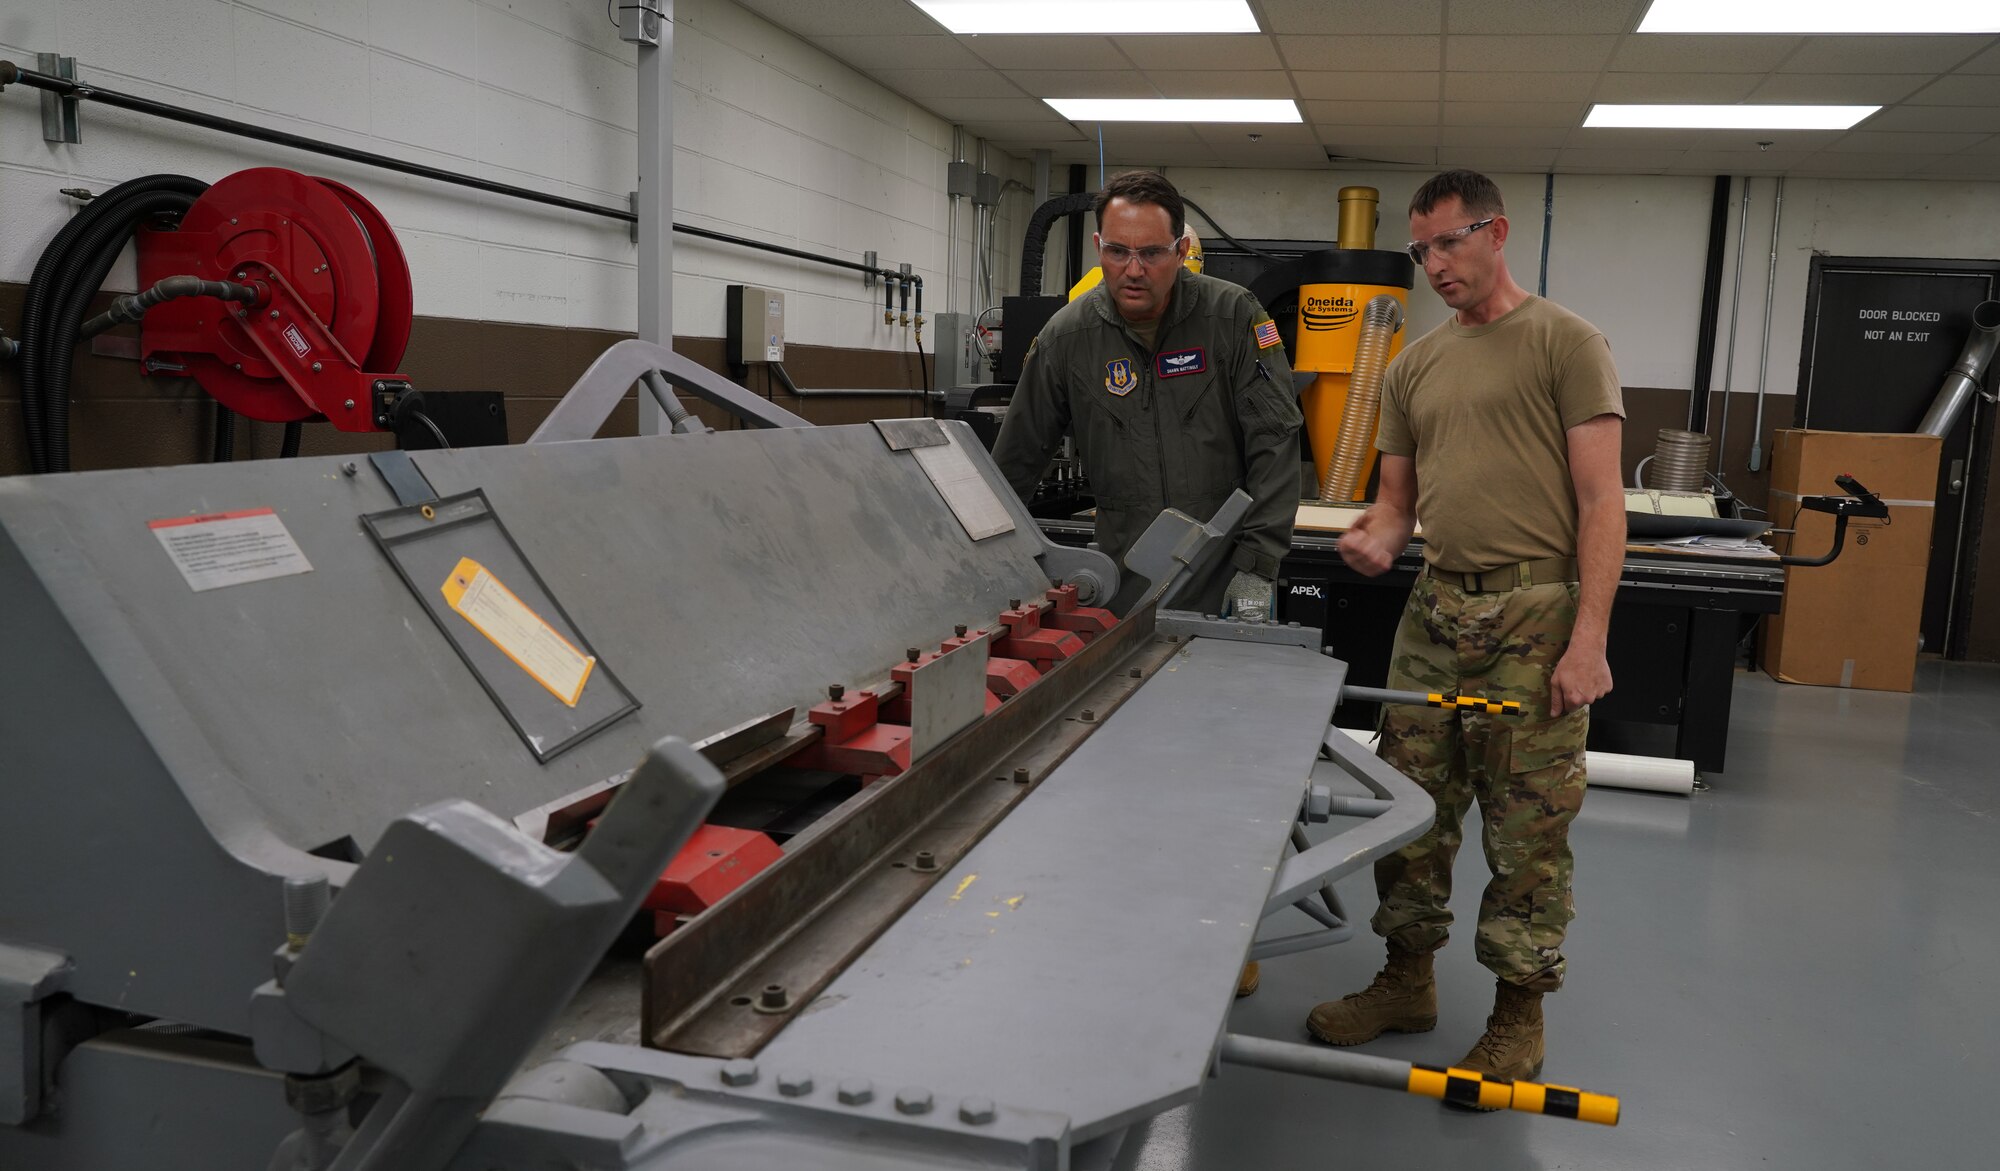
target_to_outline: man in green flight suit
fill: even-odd
[[[1176,608],[1272,618],[1275,578],[1290,544],[1300,489],[1299,410],[1279,332],[1251,294],[1240,286],[1188,271],[1183,198],[1156,172],[1136,171],[1113,176],[1094,204],[1103,282],[1053,315],[1031,348],[992,454],[1016,493],[1029,500],[1064,434],[1073,435],[1097,502],[1096,535],[1098,548],[1120,562],[1139,535],[1167,507],[1206,522],[1236,488],[1244,488],[1255,500],[1231,553],[1181,595]]]

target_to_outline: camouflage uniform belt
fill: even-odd
[[[1475,573],[1463,573],[1426,565],[1425,574],[1468,593],[1494,593],[1540,585],[1578,582],[1577,562],[1570,558],[1553,558],[1520,563],[1502,568]]]

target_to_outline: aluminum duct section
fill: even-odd
[[[1948,434],[1975,394],[1979,394],[1981,384],[2000,344],[2000,301],[1988,300],[1976,305],[1972,314],[1972,329],[1957,361],[1946,374],[1934,400],[1918,428],[1919,433],[1942,437]]]

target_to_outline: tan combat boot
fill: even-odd
[[[1433,1030],[1437,1021],[1437,1000],[1432,953],[1409,951],[1390,945],[1386,965],[1367,988],[1337,1001],[1323,1003],[1312,1009],[1307,1022],[1310,1033],[1319,1040],[1339,1047],[1363,1044],[1388,1031],[1413,1033]]]
[[[1256,991],[1260,983],[1260,970],[1258,961],[1253,960],[1246,963],[1241,972],[1236,992],[1238,998],[1249,996]]]
[[[1502,982],[1497,985],[1496,1001],[1484,1033],[1466,1057],[1457,1064],[1459,1068],[1476,1072],[1489,1079],[1532,1080],[1539,1076],[1544,1062],[1545,1050],[1541,992],[1527,990]]]

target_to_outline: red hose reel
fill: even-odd
[[[385,218],[364,197],[338,182],[278,168],[256,168],[228,175],[200,196],[175,228],[138,232],[138,266],[142,288],[177,274],[248,285],[258,296],[251,305],[198,297],[164,302],[147,313],[141,328],[141,353],[152,362],[181,367],[224,406],[251,419],[285,423],[323,416],[343,432],[390,430],[396,401],[411,388],[397,369],[410,335],[413,302],[408,264]]]

